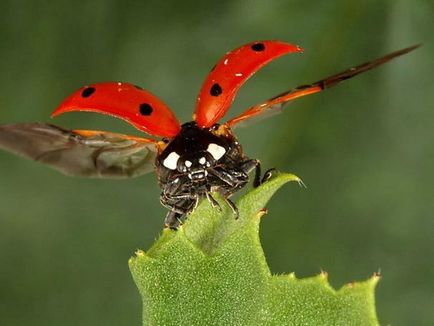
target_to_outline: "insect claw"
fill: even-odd
[[[225,201],[231,209],[234,215],[235,219],[238,219],[239,217],[239,211],[235,204],[228,198],[224,198]]]
[[[279,171],[275,168],[271,168],[265,172],[263,178],[261,180],[261,184],[266,182],[270,180],[273,175],[273,173],[279,173]]]
[[[208,191],[206,194],[206,196],[208,201],[209,201],[213,208],[217,208],[221,213],[222,209],[220,205],[212,196]]]
[[[178,213],[177,211],[173,210],[172,210],[167,213],[164,224],[164,227],[173,230],[177,230],[179,226],[183,224],[182,219],[183,213]]]
[[[176,219],[178,223],[177,226],[177,228],[183,225],[183,220],[182,219],[177,217]]]

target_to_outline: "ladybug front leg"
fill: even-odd
[[[259,160],[255,159],[251,159],[243,163],[241,167],[243,171],[247,174],[249,174],[254,168],[255,170],[255,174],[253,183],[253,187],[255,188],[264,183],[268,181],[272,176],[272,174],[278,172],[276,168],[271,168],[269,169],[265,172],[263,177],[261,179],[261,164]]]
[[[174,194],[178,194],[182,192],[181,188],[185,188],[185,184],[187,183],[188,185],[189,181],[185,176],[172,176],[171,178],[162,185],[163,191],[162,195],[163,194],[170,196]]]
[[[185,189],[183,186],[178,188],[174,188],[164,189],[160,196],[160,201],[162,205],[171,210],[176,212],[185,214],[189,213],[192,209],[186,211],[186,207],[188,207],[191,205],[186,205],[186,202],[191,202],[195,203],[199,198],[198,194],[189,192],[189,189]],[[174,190],[172,192],[168,190]],[[193,207],[194,209],[194,204]]]
[[[214,199],[210,192],[207,191],[205,194],[206,197],[209,202],[213,208],[217,208],[220,212],[222,209],[220,205],[217,201],[217,200]]]
[[[260,183],[262,184],[270,180],[273,175],[273,173],[278,173],[279,171],[275,168],[271,168],[267,170],[264,174],[262,178]]]
[[[191,191],[191,183],[187,180],[181,177],[176,177],[164,185],[163,190],[160,196],[160,200],[161,204],[170,210],[166,215],[165,226],[176,230],[178,227],[189,213],[192,212],[197,205],[200,197],[197,193]]]
[[[253,183],[253,187],[255,188],[259,186],[263,181],[261,179],[261,164],[259,160],[257,159],[250,159],[241,163],[239,168],[240,168],[242,174],[246,176],[246,183],[248,180],[248,175],[251,171],[255,170],[255,174]],[[232,184],[226,180],[224,175],[221,175],[221,179],[226,182],[230,184]],[[241,187],[234,189],[234,193],[237,190],[241,188]],[[238,174],[240,174],[239,171]]]
[[[176,211],[169,211],[166,216],[165,220],[164,221],[164,226],[173,230],[177,230],[180,225],[181,223],[182,225],[182,218],[183,214],[175,212]]]
[[[218,184],[214,187],[222,196],[224,200],[232,210],[234,215],[237,220],[239,213],[237,206],[228,198],[238,190],[244,187],[248,182],[248,176],[245,172],[238,170],[227,170],[219,168],[217,169],[208,170],[212,176],[218,180]],[[207,193],[207,198],[209,195]]]
[[[188,214],[194,210],[198,203],[199,197],[191,198],[191,197],[183,200],[179,200],[175,203],[167,214],[164,222],[165,226],[171,229],[176,230],[183,222]]]
[[[261,164],[259,160],[257,159],[251,159],[242,163],[241,168],[244,173],[249,174],[254,168],[255,170],[255,174],[253,183],[253,187],[255,188],[259,186],[262,182],[261,181]]]
[[[235,204],[235,203],[232,202],[229,198],[225,197],[223,197],[223,198],[228,205],[231,209],[233,213],[233,214],[235,217],[235,219],[238,219],[239,217],[239,211]]]
[[[210,169],[209,173],[215,179],[215,184],[213,184],[212,191],[218,191],[223,197],[227,198],[229,197],[238,190],[244,187],[248,182],[248,175],[241,171],[233,171],[227,170],[220,168]]]

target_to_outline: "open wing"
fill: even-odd
[[[222,118],[228,110],[234,100],[239,89],[255,72],[268,63],[277,58],[289,53],[301,52],[303,50],[298,46],[279,41],[262,41],[247,44],[227,53],[215,66],[209,74],[203,84],[198,96],[194,115],[194,119],[200,127],[210,127]]]
[[[50,124],[34,123],[0,125],[0,149],[4,149],[27,158],[44,163],[68,175],[101,178],[125,178],[138,176],[153,171],[157,149],[155,140],[100,131],[78,130],[66,130]]]
[[[154,136],[173,137],[177,135],[180,130],[180,125],[174,114],[166,104],[152,93],[130,83],[110,82],[104,82],[82,87],[63,101],[57,109],[53,112],[52,117],[68,112],[79,111],[89,111],[113,116],[122,119],[126,121],[138,129]]]
[[[239,123],[257,116],[269,113],[277,112],[278,110],[282,109],[285,104],[297,98],[316,93],[332,87],[345,80],[353,77],[364,72],[379,66],[397,57],[405,54],[419,47],[421,45],[415,45],[391,53],[375,60],[353,67],[335,75],[327,77],[309,85],[303,85],[278,95],[260,104],[253,106],[240,115],[228,121],[227,123],[231,128]]]

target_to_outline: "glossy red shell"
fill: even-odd
[[[221,119],[225,114],[231,105],[241,85],[259,69],[274,59],[288,53],[301,52],[301,48],[295,45],[279,41],[261,41],[247,44],[228,53],[218,62],[205,81],[201,89],[197,100],[195,112],[193,117],[200,127],[210,127]]]
[[[81,88],[63,101],[57,109],[53,112],[52,117],[68,112],[79,111],[87,111],[110,115],[122,119],[126,121],[138,129],[151,135],[165,137],[173,137],[177,135],[180,130],[180,124],[168,106],[157,97],[151,93],[138,87],[128,83],[107,82],[90,85]]]

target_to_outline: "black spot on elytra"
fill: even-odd
[[[222,94],[223,91],[221,87],[218,83],[214,83],[211,88],[210,91],[210,93],[211,95],[216,97]]]
[[[153,111],[153,109],[151,105],[147,103],[144,103],[140,105],[139,110],[141,115],[146,116],[150,116]]]
[[[256,43],[252,45],[251,48],[253,51],[260,52],[265,50],[265,45],[262,43]]]
[[[82,91],[81,96],[84,98],[90,97],[96,90],[94,87],[88,87],[86,88]]]

